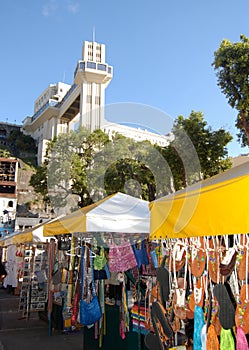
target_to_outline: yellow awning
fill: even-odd
[[[14,244],[28,243],[34,242],[32,243],[41,242],[45,242],[46,240],[43,235],[43,231],[45,223],[42,223],[37,225],[32,228],[19,232],[15,232],[4,237],[0,238],[0,247],[8,246]]]
[[[249,233],[249,162],[246,163],[228,170],[220,174],[177,192],[173,195],[166,196],[150,203],[151,220],[150,239],[179,238],[189,237]]]

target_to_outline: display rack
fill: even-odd
[[[29,312],[36,312],[45,310],[47,300],[48,296],[48,282],[47,278],[48,274],[48,263],[47,248],[46,244],[38,244],[36,245],[29,245],[25,247],[24,254],[24,261],[23,278],[20,295],[19,306],[19,310],[22,314],[23,317],[29,317]]]

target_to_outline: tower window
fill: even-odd
[[[94,62],[89,62],[88,60],[87,64],[87,68],[96,69],[96,63]]]
[[[98,70],[106,71],[106,65],[104,64],[98,64],[97,67]]]

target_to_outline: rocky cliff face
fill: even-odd
[[[49,215],[45,207],[44,209],[44,204],[40,196],[36,194],[32,186],[29,185],[30,178],[34,173],[34,169],[28,165],[20,159],[18,159],[19,163],[18,175],[17,188],[17,200],[18,204],[17,211],[17,216],[28,217],[32,217],[47,216]]]

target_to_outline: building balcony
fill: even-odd
[[[91,82],[93,82],[107,85],[110,81],[112,79],[113,67],[103,63],[99,63],[91,61],[78,61],[74,74],[75,84],[79,84],[84,80]]]
[[[31,123],[35,121],[47,108],[51,107],[56,108],[58,103],[58,101],[51,99],[49,99],[37,112],[33,115],[31,119]]]

